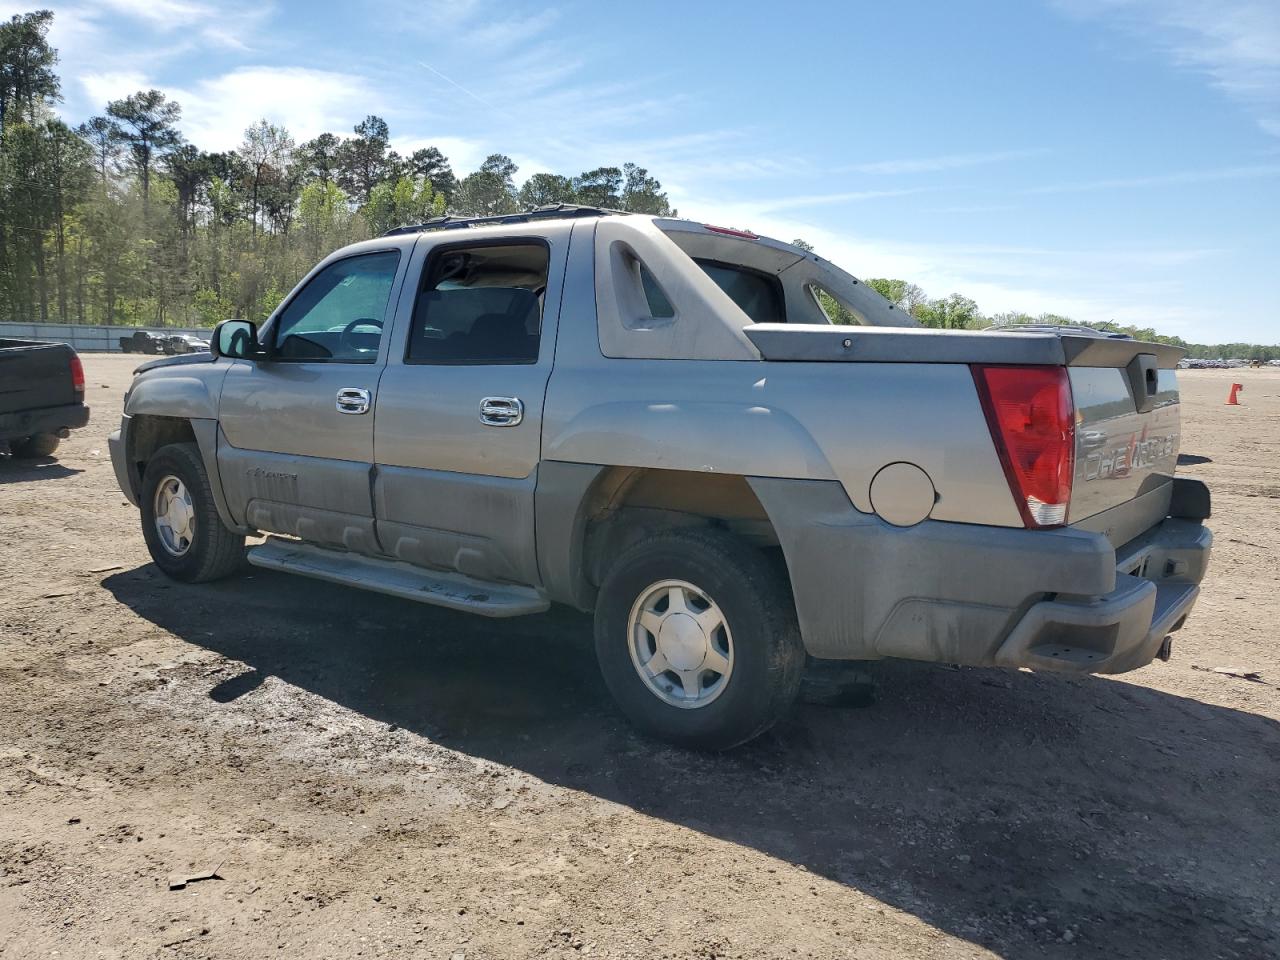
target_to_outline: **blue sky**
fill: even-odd
[[[67,119],[76,123],[116,97],[153,85],[182,102],[186,137],[205,149],[232,149],[249,123],[265,115],[303,140],[323,130],[346,131],[370,112],[387,118],[399,150],[438,144],[463,174],[495,150],[514,157],[522,177],[541,171],[572,173],[603,164],[640,163],[661,179],[682,215],[809,242],[856,275],[901,277],[937,296],[964,292],[988,312],[1017,309],[1147,325],[1197,341],[1280,342],[1280,0],[1012,0],[875,3],[686,2],[525,4],[495,0],[275,3],[232,0],[92,0],[54,4]],[[0,1],[0,14],[31,9]]]

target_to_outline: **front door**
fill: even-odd
[[[237,361],[229,371],[221,391],[218,459],[222,484],[233,516],[260,530],[293,535],[309,541],[366,553],[376,553],[370,485],[373,454],[374,409],[379,377],[384,367],[388,338],[382,334],[394,311],[394,296],[408,256],[399,247],[342,257],[320,267],[276,313],[261,333],[268,358],[255,362]]]
[[[511,237],[483,242],[422,241],[414,259],[423,263],[413,297],[401,296],[396,342],[380,384],[374,442],[376,468],[374,490],[378,537],[384,550],[399,559],[424,566],[456,570],[480,579],[536,584],[538,579],[534,541],[533,501],[540,447],[543,398],[554,355],[555,328],[570,230],[544,227],[542,231],[514,228]]]

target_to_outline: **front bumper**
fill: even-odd
[[[36,409],[0,415],[0,440],[19,440],[38,434],[61,434],[62,431],[84,427],[89,422],[90,408],[84,403],[71,404]]]
[[[127,444],[127,432],[130,418],[122,415],[121,428],[109,435],[108,440],[108,449],[118,483],[122,492],[131,504],[138,506],[137,492],[126,454]]]
[[[838,483],[752,478],[751,483],[778,535],[787,562],[806,650],[818,658],[857,660],[891,657],[980,666],[1025,667],[1084,673],[1117,673],[1140,667],[1159,655],[1167,635],[1181,627],[1194,603],[1208,562],[1213,536],[1197,519],[1169,517],[1116,550],[1103,534],[1072,528],[1036,531],[931,521],[900,529],[854,509]]]

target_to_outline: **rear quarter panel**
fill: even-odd
[[[840,480],[856,509],[872,513],[869,491],[873,477],[885,465],[903,461],[916,464],[930,476],[938,495],[933,519],[1007,526],[1022,526],[966,365],[859,364],[618,360],[602,360],[583,366],[558,365],[549,386],[544,431],[544,459],[561,461],[811,480]]]

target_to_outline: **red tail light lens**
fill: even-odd
[[[79,356],[73,351],[70,358],[70,370],[72,378],[73,390],[78,393],[84,393],[85,389],[85,375],[83,365]]]
[[[1065,368],[1049,366],[1020,367],[974,365],[972,371],[991,434],[1026,528],[1056,527],[1066,523],[1074,466],[1074,412],[1069,379]]]
[[[704,228],[712,232],[725,235],[744,239],[753,240],[761,239],[758,235],[748,230],[743,230],[706,224],[703,224]]]

